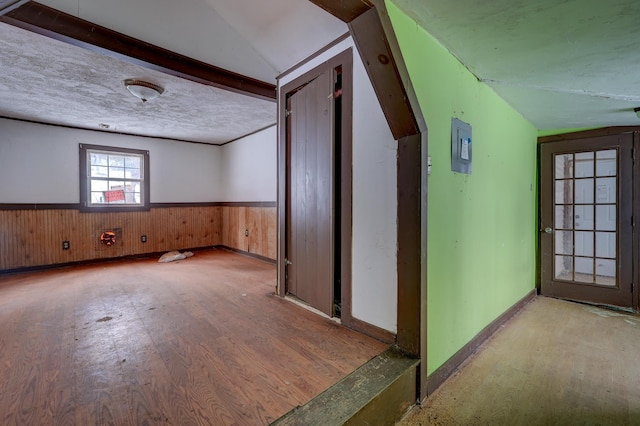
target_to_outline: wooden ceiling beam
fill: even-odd
[[[213,86],[230,91],[264,99],[276,100],[276,85],[235,73],[182,55],[125,35],[32,1],[11,10],[0,17],[0,21],[64,42],[114,57],[121,60],[202,84]]]

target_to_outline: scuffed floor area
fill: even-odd
[[[415,408],[398,424],[403,426],[458,425],[640,425],[640,316],[544,297],[538,297],[491,339],[431,396],[422,408]]]
[[[35,273],[0,276],[0,425],[257,425],[268,424],[298,405],[304,404],[386,349],[388,345],[357,333],[274,295],[276,276],[275,265],[221,250],[200,251],[192,258],[170,263],[158,263],[156,259],[114,262]]]

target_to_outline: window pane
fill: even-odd
[[[92,166],[91,169],[91,177],[108,177],[108,167],[98,166]]]
[[[562,155],[555,155],[555,179],[564,179],[573,177],[573,154],[566,154]]]
[[[555,182],[555,204],[573,204],[573,195],[572,180],[560,180]]]
[[[596,256],[603,258],[616,258],[616,232],[596,232]]]
[[[561,256],[555,255],[555,278],[558,279],[572,281],[573,279],[573,258],[570,256]]]
[[[139,193],[131,192],[125,192],[125,199],[126,203],[133,204],[138,203],[140,202],[136,200],[136,195],[138,195],[137,199],[139,199]]]
[[[616,176],[616,168],[617,170],[616,158],[617,150],[607,150],[605,151],[598,151],[596,154],[596,176]]]
[[[594,256],[594,232],[587,232],[581,231],[575,233],[575,252],[576,256]],[[576,269],[577,267],[577,261],[576,263]]]
[[[136,156],[128,156],[126,157],[125,158],[125,167],[128,168],[137,168],[137,169],[141,168],[141,158]]]
[[[616,204],[616,177],[608,177],[606,178],[598,178],[596,181],[596,203],[603,204],[607,203]]]
[[[91,192],[91,203],[94,204],[103,204],[107,201],[105,201],[104,193],[102,192]]]
[[[140,169],[136,169],[126,168],[125,171],[125,175],[124,177],[128,179],[140,179]]]
[[[575,178],[588,177],[594,177],[594,152],[587,152],[585,153],[579,153],[575,154]]]
[[[99,192],[108,190],[108,182],[104,180],[91,180],[91,191],[94,192]]]
[[[90,155],[90,165],[101,165],[105,166],[108,165],[108,154],[92,153]]]
[[[576,179],[575,182],[575,204],[589,204],[594,202],[594,198],[593,194],[594,188],[594,179]]]
[[[569,255],[573,254],[573,232],[569,231],[555,231],[555,254],[564,254]]]
[[[110,167],[109,170],[109,177],[112,178],[123,178],[125,177],[124,168],[116,167]]]
[[[593,270],[593,258],[589,258],[575,257],[575,276],[574,281],[581,282],[590,283],[594,283]]]
[[[573,229],[573,206],[569,205],[563,205],[561,206],[555,206],[555,229]]]
[[[574,221],[575,225],[575,229],[582,230],[593,230],[594,220],[594,210],[592,205],[578,205],[574,207],[575,214]]]
[[[109,166],[116,167],[124,167],[124,156],[120,155],[109,155]]]
[[[615,260],[603,259],[596,259],[596,282],[599,284],[614,286],[616,285],[616,264]]]
[[[596,205],[596,230],[601,231],[616,231],[616,205]]]

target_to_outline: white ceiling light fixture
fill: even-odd
[[[160,86],[143,80],[135,79],[125,79],[123,82],[125,86],[131,94],[142,100],[143,103],[156,98],[164,92],[164,88]]]

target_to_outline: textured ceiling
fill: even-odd
[[[0,23],[0,116],[98,130],[101,124],[109,125],[108,131],[218,144],[236,139],[276,123],[276,102],[239,94],[174,77]],[[80,18],[152,44],[236,73],[274,84],[277,76],[346,32],[346,25],[306,0],[183,0],[179,2],[152,0],[43,0],[43,4]],[[128,93],[121,82],[126,78],[141,78],[160,85],[166,90],[159,98],[144,104]]]
[[[632,108],[640,106],[640,25],[640,3],[635,0],[540,0],[533,2],[522,0],[392,0],[434,36],[472,71],[540,129],[590,127],[639,124]],[[101,123],[110,124],[108,130],[214,143],[225,142],[276,122],[276,104],[174,78],[2,25],[0,29],[0,115],[94,129]],[[276,76],[346,32],[347,26],[306,0],[184,0],[177,2],[166,0],[43,0],[44,4],[111,29],[216,66],[274,84]],[[131,77],[146,78],[168,89],[159,99],[144,105],[124,91],[120,80]]]
[[[435,37],[456,56],[481,80],[486,82],[509,103],[540,129],[587,127],[640,124],[632,110],[640,105],[640,24],[640,3],[636,0],[538,0],[533,2],[522,0],[492,0],[488,1],[466,0],[393,0],[398,6]]]
[[[101,124],[109,124],[109,131],[220,144],[276,123],[276,107],[274,102],[260,99],[188,81],[51,39],[0,22],[0,67],[2,74],[0,81],[0,116],[99,130]],[[159,98],[143,103],[128,92],[121,81],[127,78],[140,78],[160,85],[166,90]]]

